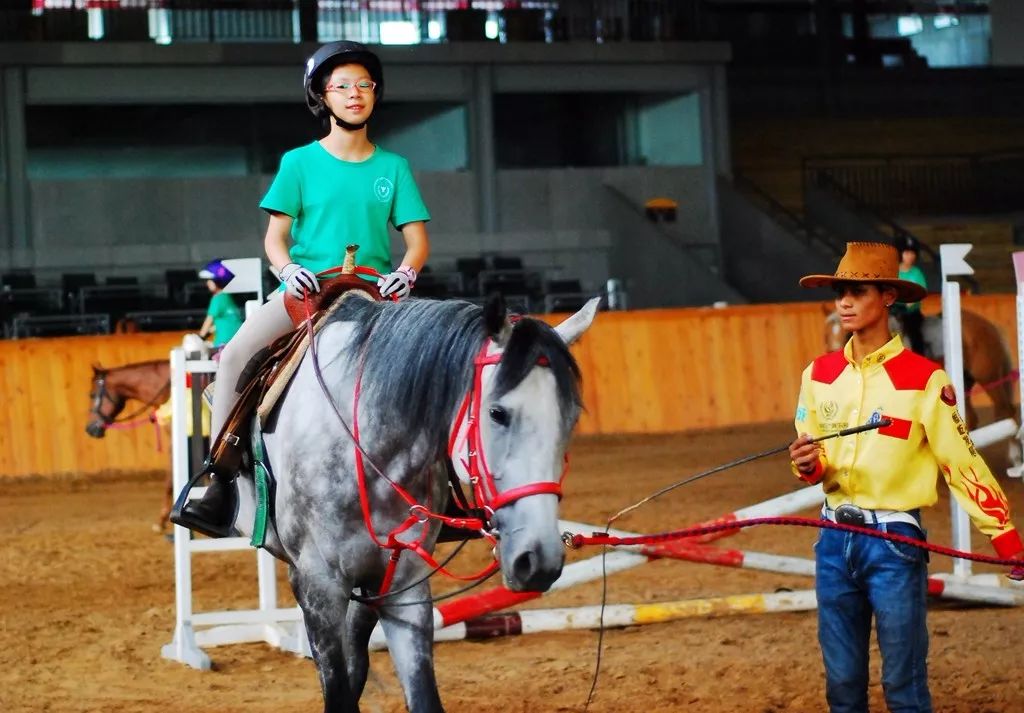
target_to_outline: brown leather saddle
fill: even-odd
[[[355,273],[341,273],[331,277],[328,270],[320,283],[320,292],[306,297],[310,304],[287,293],[284,297],[286,310],[295,326],[293,331],[281,337],[251,357],[234,387],[239,396],[211,450],[211,460],[218,470],[225,472],[235,472],[241,468],[243,456],[252,437],[252,420],[257,408],[274,387],[282,390],[295,370],[284,367],[297,361],[308,347],[310,329],[307,325],[307,313],[314,334],[318,332],[339,303],[343,295],[351,291],[361,291],[370,299],[379,301],[381,297],[375,285],[361,278]]]

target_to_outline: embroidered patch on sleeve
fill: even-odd
[[[912,423],[910,420],[902,419],[887,415],[883,415],[882,418],[892,421],[888,426],[881,427],[877,430],[879,434],[904,440],[908,439],[910,434]]]
[[[956,406],[957,401],[955,391],[952,385],[947,384],[941,389],[940,396],[941,401],[949,406]]]

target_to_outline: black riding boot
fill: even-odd
[[[237,491],[234,485],[234,474],[228,475],[219,472],[208,462],[204,466],[204,473],[212,476],[210,484],[202,498],[190,500],[180,506],[176,505],[170,516],[171,522],[211,537],[230,537],[234,535],[233,524],[237,506]]]

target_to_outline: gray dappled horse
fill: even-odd
[[[375,536],[383,540],[410,517],[410,507],[369,463],[373,463],[418,501],[442,513],[448,494],[444,463],[450,438],[459,425],[460,405],[477,383],[479,456],[486,459],[496,490],[511,495],[508,502],[495,503],[489,524],[498,535],[497,553],[505,585],[514,590],[546,590],[560,575],[565,555],[557,524],[559,487],[566,447],[581,408],[578,367],[567,349],[590,325],[598,308],[596,299],[555,328],[529,318],[509,323],[503,303],[491,300],[484,308],[465,302],[420,300],[373,302],[356,298],[345,301],[317,337],[319,366],[333,402],[351,429],[358,382],[358,439],[365,452],[366,495]],[[433,669],[433,617],[427,564],[410,551],[402,553],[387,591],[395,593],[372,606],[349,599],[355,588],[370,596],[382,590],[391,550],[381,548],[367,530],[361,508],[354,443],[319,386],[311,355],[307,353],[265,431],[266,452],[276,480],[273,525],[268,528],[266,548],[289,565],[290,582],[304,617],[327,711],[356,711],[369,668],[367,644],[379,618],[410,711],[442,711]],[[249,536],[253,521],[253,486],[249,478],[238,478],[240,507],[235,527]],[[423,549],[432,551],[440,524],[431,520]],[[480,353],[492,350],[493,362],[480,367]],[[420,528],[413,527],[398,537],[413,540]]]
[[[1009,418],[1019,421],[1014,399],[1017,383],[1009,348],[999,328],[989,320],[974,312],[963,310],[961,314],[961,324],[965,393],[964,415],[970,429],[974,429],[978,424],[977,414],[969,396],[976,386],[986,392],[992,401],[995,421]],[[942,364],[944,356],[941,314],[924,317],[921,329],[927,353],[923,355]],[[843,348],[849,336],[842,328],[837,311],[823,304],[825,316],[825,345],[828,352]],[[1008,440],[1008,457],[1015,475],[1022,461],[1021,444],[1016,437]],[[895,315],[890,315],[890,332],[902,334],[902,324]],[[904,336],[904,344],[910,345]]]

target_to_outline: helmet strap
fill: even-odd
[[[336,115],[328,105],[323,96],[317,97],[320,110],[329,115],[337,126],[348,131],[357,131],[364,128],[367,124],[369,120],[356,124],[345,121]],[[329,124],[325,126],[329,131]],[[321,114],[321,118],[327,118]]]
[[[336,115],[332,111],[328,110],[333,118],[337,126],[348,131],[357,131],[364,128],[367,124],[367,120],[358,124],[354,124],[346,121],[340,118]]]

